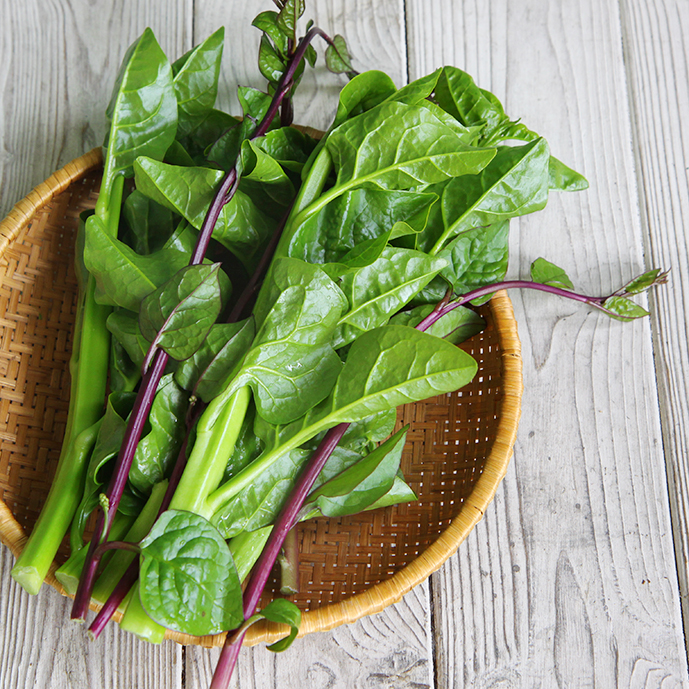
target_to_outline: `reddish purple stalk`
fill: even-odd
[[[254,568],[243,596],[244,612],[245,620],[253,615],[257,607],[271,571],[287,534],[295,524],[298,513],[320,472],[349,426],[349,423],[341,423],[328,431],[299,477],[287,503],[283,508],[275,524],[268,540]],[[228,686],[243,639],[244,633],[236,641],[228,634],[209,689],[224,689]]]

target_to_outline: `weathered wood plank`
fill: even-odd
[[[37,596],[29,596],[9,577],[13,559],[8,549],[2,548],[0,560],[0,594],[2,622],[0,629],[0,686],[9,689],[28,687],[50,687],[54,689],[88,689],[94,687],[122,688],[127,687],[173,689],[182,689],[182,648],[171,641],[159,646],[155,646],[120,631],[118,627],[110,626],[96,643],[89,642],[84,626],[69,622],[71,602],[46,585]]]
[[[3,95],[0,105],[0,216],[4,217],[13,204],[65,163],[103,142],[106,124],[104,113],[120,62],[128,46],[148,25],[154,30],[164,50],[171,55],[179,55],[191,47],[191,0],[161,3],[157,0],[137,2],[134,10],[132,4],[118,0],[104,4],[80,0],[57,0],[53,2],[31,0],[25,3],[1,3],[0,8],[0,25],[3,39],[0,45],[0,91]]]
[[[433,580],[438,686],[579,686],[678,686],[687,680],[652,354],[650,321],[621,324],[530,292],[513,296],[523,345],[525,388],[522,417],[514,464],[490,513],[453,560]],[[528,264],[541,254],[565,268],[577,283],[593,293],[607,293],[644,268],[644,242],[635,177],[627,84],[623,60],[619,6],[612,2],[547,3],[536,0],[521,3],[433,2],[408,4],[410,76],[415,78],[448,61],[476,75],[479,84],[496,92],[510,114],[546,136],[558,156],[587,175],[592,188],[584,194],[553,196],[547,210],[513,225],[513,275],[528,276]]]
[[[685,3],[674,1],[638,2],[625,0],[621,5],[625,52],[631,99],[632,116],[642,221],[647,238],[648,263],[672,269],[670,288],[657,292],[650,305],[659,326],[654,339],[664,431],[663,436],[669,480],[676,550],[684,616],[685,634],[689,627],[689,440],[688,434],[689,404],[688,374],[689,350],[688,327],[689,301],[686,297],[689,277],[689,249],[686,232],[689,215],[689,187],[687,176],[689,165],[689,144],[683,124],[689,107],[689,14]]]

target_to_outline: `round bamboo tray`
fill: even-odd
[[[327,630],[380,611],[397,600],[441,566],[480,520],[506,471],[517,431],[522,388],[520,346],[511,304],[505,293],[498,293],[481,311],[488,327],[461,347],[477,358],[479,369],[473,382],[462,390],[399,409],[399,423],[411,424],[401,466],[420,501],[339,519],[316,519],[301,525],[300,593],[292,598],[304,611],[300,635]],[[0,490],[0,539],[18,556],[39,513],[54,474],[67,415],[69,387],[68,366],[77,287],[72,265],[74,238],[80,212],[95,205],[101,170],[101,149],[96,149],[63,167],[17,204],[0,226]],[[251,626],[245,643],[272,641],[285,634],[285,627],[266,624]],[[224,634],[200,638],[169,632],[167,636],[179,642],[213,646],[223,643]],[[64,543],[46,581],[64,594],[53,573],[69,552]]]

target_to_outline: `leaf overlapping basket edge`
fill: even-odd
[[[507,469],[514,445],[520,415],[522,386],[521,349],[511,303],[505,292],[497,292],[489,304],[498,334],[502,364],[502,400],[497,432],[482,472],[458,514],[440,536],[411,562],[387,579],[341,601],[304,612],[299,636],[318,631],[326,631],[338,626],[381,611],[388,606],[399,601],[405,594],[439,568],[457,549],[483,515]],[[68,163],[35,188],[23,199],[17,203],[4,220],[0,221],[0,257],[39,211],[55,197],[102,163],[102,151],[98,147]],[[0,499],[0,541],[9,547],[15,558],[21,551],[27,537],[6,504]],[[270,623],[260,623],[250,628],[245,643],[249,645],[276,640],[285,634],[286,627]],[[208,647],[223,645],[224,634],[196,638],[169,630],[166,637],[183,644],[191,643]],[[45,580],[62,594],[67,595],[53,574],[57,566],[54,562]],[[92,603],[93,611],[101,607]]]

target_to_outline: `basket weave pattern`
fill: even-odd
[[[503,293],[481,310],[488,327],[462,346],[478,360],[479,370],[474,381],[460,391],[401,408],[397,422],[411,425],[401,465],[405,476],[420,501],[339,519],[316,519],[301,525],[300,593],[293,599],[305,612],[301,632],[322,631],[385,608],[438,568],[460,544],[483,514],[507,468],[518,423],[521,392],[521,358],[511,304]],[[80,211],[94,207],[100,180],[100,151],[94,151],[66,166],[23,200],[0,226],[0,538],[17,556],[39,512],[56,467],[67,416],[69,387],[69,359],[77,289],[72,263],[74,239]],[[272,624],[250,628],[247,643],[276,639],[284,630]],[[222,644],[222,635],[199,639],[171,632],[167,635],[183,643]],[[57,555],[62,562],[68,553],[66,543]],[[47,580],[62,592],[53,576],[54,566]]]

